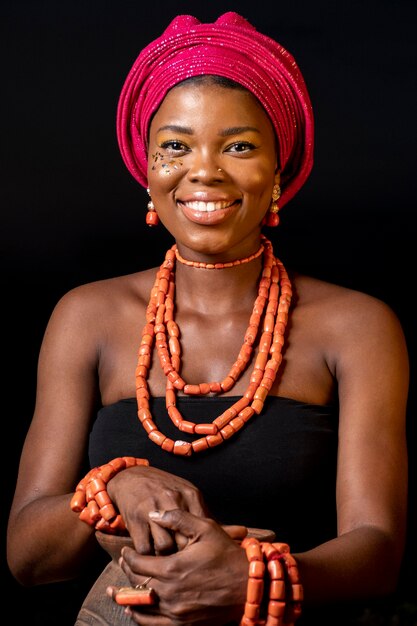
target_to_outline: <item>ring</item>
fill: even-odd
[[[152,578],[152,576],[150,576],[144,580],[140,585],[136,585],[135,588],[136,589],[146,589],[148,584]]]
[[[138,606],[141,605],[154,605],[157,597],[153,588],[146,586],[152,578],[151,576],[144,580],[141,584],[134,587],[121,587],[113,591],[112,598],[117,604],[125,606],[130,605]]]

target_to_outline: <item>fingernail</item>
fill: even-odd
[[[163,512],[156,510],[152,511],[150,511],[149,514],[148,514],[151,519],[158,519],[162,518],[163,514]]]

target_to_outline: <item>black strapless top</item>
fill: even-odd
[[[336,508],[335,495],[338,431],[338,406],[322,406],[305,403],[286,398],[270,396],[267,400],[261,415],[254,415],[241,430],[223,444],[188,457],[183,457],[166,452],[150,440],[138,420],[136,399],[125,399],[100,409],[90,432],[89,459],[92,467],[103,464],[118,456],[134,456],[148,459],[151,465],[185,478],[200,489],[213,516],[221,523],[242,525],[275,530],[277,540],[288,542],[294,552],[306,550],[336,535]],[[234,403],[237,397],[177,397],[177,405],[184,419],[198,423],[210,422]],[[151,406],[152,413],[159,430],[171,438],[190,441],[195,438],[177,430],[166,413],[165,398],[153,398]]]

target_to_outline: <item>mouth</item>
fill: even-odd
[[[187,218],[194,223],[207,224],[216,224],[222,222],[238,209],[240,202],[235,200],[231,201],[210,201],[206,202],[199,200],[183,202],[178,201],[177,204]]]

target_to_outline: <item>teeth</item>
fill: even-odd
[[[225,209],[233,204],[233,202],[226,202],[222,201],[214,202],[210,202],[195,201],[183,203],[184,205],[193,210],[200,212],[211,212],[217,210]]]

